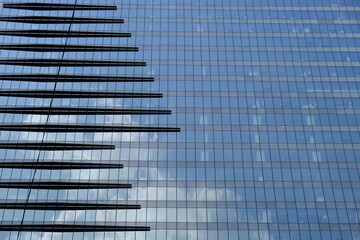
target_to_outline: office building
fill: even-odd
[[[12,5],[2,9],[0,66],[1,70],[1,156],[1,214],[0,239],[134,239],[282,240],[360,240],[359,202],[360,198],[359,172],[360,140],[359,129],[360,115],[359,88],[360,2],[353,0],[293,0],[289,1],[271,0],[181,0],[115,0],[105,1],[68,0],[56,6],[31,4]],[[57,5],[61,1],[46,1]]]

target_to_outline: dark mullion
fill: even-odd
[[[0,75],[0,80],[18,81],[41,82],[153,82],[155,78],[151,77],[135,77],[115,76],[97,76],[75,75],[63,75],[41,74],[34,74],[26,75],[28,74],[16,75],[12,75],[6,74],[8,75]]]
[[[30,182],[22,181],[0,181],[0,188],[12,188],[25,189],[48,189],[55,190],[78,189],[106,189],[121,188],[125,188],[127,189],[132,187],[132,185],[130,184],[109,183],[105,183],[77,182],[54,181],[28,181]]]
[[[133,67],[136,66],[146,66],[146,62],[139,62],[117,61],[103,61],[85,60],[63,59],[65,60],[53,59],[1,59],[0,61],[0,65],[16,65],[27,66],[50,67],[55,67],[62,66],[60,67],[82,66],[88,67],[97,66],[103,66],[105,67],[110,66],[108,67],[115,66],[124,66],[122,67],[129,66]]]
[[[88,144],[84,144],[62,143],[51,143],[47,142],[43,143],[40,142],[36,143],[32,143],[28,142],[26,143],[0,143],[0,149],[9,149],[30,150],[55,151],[61,151],[88,150],[111,150],[115,149],[115,145],[108,145]]]
[[[27,23],[40,24],[80,24],[84,23],[88,24],[107,23],[124,23],[124,19],[113,19],[107,18],[109,19],[99,18],[82,18],[64,17],[60,17],[40,16],[17,16],[13,17],[0,17],[0,21],[15,22]]]
[[[25,203],[17,202],[8,202],[4,203],[0,203],[0,209],[15,209],[38,210],[124,210],[141,209],[140,205],[115,204],[86,203],[70,202],[29,202]]]
[[[52,161],[42,162],[44,161],[32,162],[27,161],[25,162],[0,162],[0,168],[5,168],[28,169],[32,169],[55,170],[60,170],[67,169],[65,170],[80,169],[119,169],[123,168],[123,164],[103,163],[97,163],[75,162],[56,162]]]
[[[5,8],[18,9],[27,10],[46,11],[57,10],[55,11],[64,10],[117,10],[117,6],[103,5],[84,5],[66,4],[46,3],[37,3],[32,2],[30,3],[19,3],[3,4],[4,9]]]
[[[23,125],[0,125],[0,131],[19,131],[42,132],[180,132],[180,128],[153,127],[119,126],[100,126],[78,125],[61,125],[45,124],[41,125],[37,124],[26,125],[22,124]]]
[[[0,91],[0,96],[26,97],[41,98],[161,98],[163,95],[159,93],[143,93],[121,92],[99,92],[77,91],[60,91],[38,90],[30,90],[26,91]]]
[[[12,225],[0,223],[0,231],[19,231],[42,232],[117,232],[122,231],[120,232],[129,231],[150,231],[150,227],[136,226],[121,226],[101,225],[97,225],[93,224],[89,225],[69,224],[44,224],[46,223],[40,224],[18,224],[20,225],[10,224]]]
[[[44,52],[102,52],[100,51],[106,52],[104,51],[113,52],[130,52],[139,51],[139,47],[127,47],[105,46],[92,46],[72,45],[68,45],[46,44],[27,44],[15,45],[3,44],[5,45],[0,45],[0,49],[7,50],[25,51]]]
[[[129,109],[121,109],[99,108],[85,108],[63,107],[0,107],[0,113],[28,114],[54,115],[113,115],[154,115],[167,114],[171,114],[171,110],[163,110]]]
[[[45,38],[52,37],[50,38],[58,37],[56,38],[65,37],[84,37],[88,38],[103,37],[131,37],[131,33],[123,33],[101,32],[95,32],[75,31],[71,31],[51,30],[47,30],[36,29],[32,30],[8,30],[0,31],[0,35],[21,36],[30,37]]]

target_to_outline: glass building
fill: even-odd
[[[0,96],[0,149],[2,158],[0,173],[0,239],[58,240],[62,239],[231,240],[360,240],[360,182],[359,172],[360,144],[360,93],[360,2],[356,0],[113,0],[106,1],[94,0],[42,1],[36,3],[70,4],[58,9],[40,9],[28,4],[1,9]],[[81,8],[83,4],[118,6],[117,10]],[[120,109],[144,110],[140,112],[115,113]],[[120,226],[134,226],[140,231],[126,231]],[[114,126],[128,127],[127,132]]]

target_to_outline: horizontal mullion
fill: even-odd
[[[0,17],[0,21],[15,22],[27,23],[42,24],[80,24],[84,23],[87,24],[108,23],[124,23],[124,19],[113,19],[107,18],[109,19],[99,18],[87,18],[65,17],[59,17],[39,16],[17,16],[13,17]]]
[[[54,115],[72,115],[70,114],[79,115],[95,115],[99,114],[100,115],[104,114],[115,115],[148,115],[171,114],[171,110],[162,110],[140,109],[122,109],[100,108],[85,108],[63,107],[0,107],[0,113],[28,114]]]
[[[5,203],[0,203],[0,209],[8,209],[41,210],[124,210],[141,209],[140,205],[117,204],[92,203],[88,203],[66,202],[23,202],[25,203],[17,202],[7,202]]]
[[[0,224],[0,231],[19,231],[42,232],[106,232],[129,231],[150,231],[150,227],[134,226],[122,226],[100,225],[96,225],[94,224],[90,225],[68,224],[21,224],[17,225],[13,224],[9,225],[10,224]]]
[[[12,75],[6,74],[8,75],[0,75],[0,80],[18,81],[41,82],[153,82],[155,78],[151,77],[137,77],[115,76],[102,76],[70,75],[63,75],[41,74],[32,74]]]
[[[2,44],[4,45],[0,45],[0,49],[7,50],[27,51],[42,52],[93,52],[108,51],[113,52],[115,51],[120,52],[124,52],[139,51],[139,47],[127,47],[105,46],[94,46],[72,45],[68,45],[46,44],[26,44],[16,45]]]
[[[83,60],[72,60],[64,59],[62,60],[54,59],[2,59],[0,61],[0,65],[13,65],[30,66],[47,67],[56,66],[56,67],[60,66],[64,67],[79,66],[87,67],[98,66],[122,66],[124,67],[129,66],[133,67],[138,66],[146,66],[146,62],[138,62],[116,61],[105,61]]]
[[[26,161],[28,162],[0,162],[0,168],[7,168],[28,169],[32,169],[55,170],[62,170],[67,169],[65,170],[82,169],[111,169],[115,168],[118,169],[123,168],[123,164],[101,163],[96,163],[74,162],[60,162],[50,161],[44,162],[42,161],[32,162]]]
[[[3,8],[20,9],[24,10],[49,11],[54,10],[58,11],[63,10],[117,10],[117,6],[103,5],[87,5],[67,4],[46,3],[28,2],[30,3],[19,3],[3,4]]]
[[[99,92],[77,91],[62,91],[40,90],[30,90],[28,91],[0,91],[0,96],[21,97],[45,98],[110,98],[108,97],[115,98],[161,98],[164,96],[159,93],[148,93],[114,92]]]
[[[0,125],[0,131],[19,131],[42,132],[180,132],[180,128],[151,127],[115,126],[96,126],[82,125],[84,126],[78,125],[58,125],[48,124],[44,125],[34,124],[29,125]]]
[[[154,127],[143,127],[121,126],[97,126],[65,125],[37,125],[34,124],[30,125],[0,125],[0,131],[20,131],[43,132],[179,132],[181,128],[176,128]]]
[[[115,149],[115,145],[91,144],[86,144],[64,143],[59,143],[39,142],[28,142],[24,143],[0,143],[0,149],[8,149],[29,150],[51,151],[62,151],[87,150],[111,150]]]
[[[101,189],[122,188],[132,188],[131,184],[106,183],[102,183],[80,182],[76,182],[54,181],[28,181],[30,182],[22,181],[0,181],[0,188],[15,188],[24,189],[22,188],[31,189],[52,189],[56,190],[73,189]]]
[[[29,37],[45,38],[66,37],[84,37],[88,38],[95,37],[131,37],[131,33],[123,33],[101,32],[94,32],[76,31],[72,31],[50,30],[45,30],[36,29],[32,30],[6,30],[0,31],[0,35],[20,36]]]

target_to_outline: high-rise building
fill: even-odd
[[[360,240],[360,177],[359,173],[360,145],[359,125],[360,121],[360,2],[356,0],[141,0],[51,0],[15,1],[5,3],[1,11],[0,44],[0,141],[1,160],[0,165],[0,239],[47,240],[69,239],[222,240]]]

